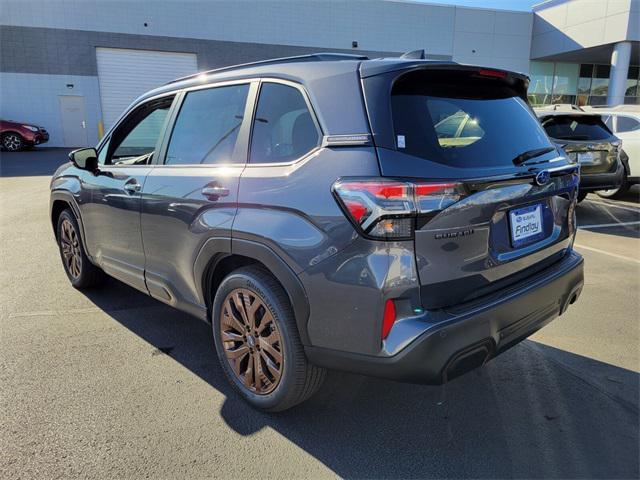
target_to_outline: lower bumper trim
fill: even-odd
[[[494,302],[485,308],[480,306],[467,313],[461,313],[458,318],[446,321],[444,325],[430,328],[396,355],[386,357],[365,355],[311,346],[305,346],[305,352],[310,362],[323,367],[406,382],[428,384],[441,384],[483,364],[535,332],[566,311],[569,305],[577,300],[583,287],[583,259],[578,253],[572,252],[557,264],[549,269],[549,275],[542,280],[531,284],[524,283],[517,293],[500,302]]]

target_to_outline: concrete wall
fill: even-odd
[[[533,34],[531,52],[531,59],[541,58],[577,50],[601,46],[626,40],[635,41],[640,41],[640,0],[575,0],[565,1],[552,0],[538,5],[534,9]]]
[[[486,64],[527,71],[533,17],[531,13],[434,5],[416,2],[369,0],[297,1],[206,1],[150,0],[130,2],[111,0],[4,0],[0,15],[0,24],[4,25],[153,36],[301,47],[352,50],[352,41],[358,41],[359,50],[386,52],[400,52],[423,48],[430,54],[453,58],[462,62],[481,61]]]
[[[0,10],[0,73],[2,104],[0,115],[41,124],[51,131],[50,146],[62,146],[62,134],[58,131],[60,120],[56,115],[57,95],[70,82],[85,96],[90,144],[97,142],[97,125],[101,117],[95,47],[126,48],[195,53],[201,70],[263,59],[322,51],[338,51],[363,54],[373,57],[394,56],[401,52],[423,48],[431,58],[445,59],[528,72],[530,43],[533,20],[532,13],[444,6],[410,2],[373,0],[294,2],[280,1],[213,1],[143,0],[132,2],[115,0],[3,0]],[[69,82],[70,76],[86,80]],[[358,41],[358,49],[352,48],[352,41]]]
[[[529,69],[529,55],[533,17],[531,13],[498,11],[455,7],[455,15],[454,38],[452,53],[455,62],[477,64],[498,67],[527,73]]]

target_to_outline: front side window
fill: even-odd
[[[300,158],[318,146],[320,142],[320,134],[301,92],[296,88],[286,85],[275,83],[262,83],[252,133],[250,162],[255,163],[272,163],[287,162]]]
[[[100,155],[105,164],[120,165],[141,165],[150,163],[161,135],[164,130],[167,116],[174,97],[170,97],[150,102],[134,110],[115,130],[106,147],[107,151],[104,157],[101,149]]]
[[[249,89],[249,84],[242,84],[192,91],[187,94],[182,105],[173,129],[166,156],[165,164],[180,164],[185,165],[233,163],[244,159],[237,159],[235,155],[238,135],[242,122]]]

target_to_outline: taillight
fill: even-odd
[[[421,182],[417,183],[380,179],[367,179],[359,180],[343,179],[335,183],[333,189],[339,202],[350,219],[365,236],[380,239],[412,239],[416,217],[431,217],[461,199],[465,194],[464,188],[460,183],[442,182]]]

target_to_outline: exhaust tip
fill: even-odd
[[[452,356],[443,372],[443,383],[460,376],[469,371],[484,365],[491,357],[494,349],[492,340],[488,339],[481,343],[464,350]]]

